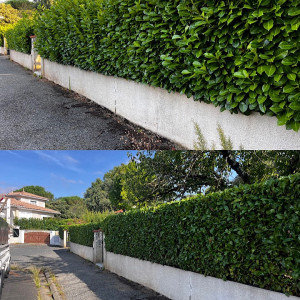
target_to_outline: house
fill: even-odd
[[[60,214],[60,212],[45,207],[45,203],[50,199],[29,193],[24,191],[18,192],[12,192],[6,195],[0,195],[0,214],[2,214],[6,220],[10,225],[13,225],[13,219],[16,217],[20,219],[23,218],[35,218],[42,219],[46,218],[53,217],[58,214]]]

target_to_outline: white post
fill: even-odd
[[[63,243],[63,247],[66,248],[67,246],[67,232],[68,231],[64,230],[64,236]]]
[[[8,199],[6,203],[6,222],[10,225],[12,225],[11,214],[11,199]]]

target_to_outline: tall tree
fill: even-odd
[[[159,151],[157,152],[138,152],[137,155],[132,157],[133,164],[129,166],[121,181],[122,187],[121,195],[124,201],[131,204],[131,206],[140,206],[164,202],[179,199],[190,194],[220,190],[241,183],[252,183],[264,180],[270,177],[275,177],[288,175],[296,172],[300,172],[300,155],[299,151]]]
[[[46,207],[59,211],[61,213],[60,218],[68,219],[73,218],[80,218],[82,214],[86,211],[87,208],[84,199],[77,196],[70,196],[68,197],[61,197],[46,203]]]
[[[93,211],[100,211],[102,212],[106,210],[110,210],[112,206],[108,196],[108,192],[107,187],[103,181],[99,178],[94,182],[92,183],[91,187],[88,188],[84,195],[84,199],[85,199],[88,210]]]
[[[34,194],[40,196],[48,198],[49,200],[53,200],[54,199],[54,195],[50,192],[45,190],[45,188],[41,186],[25,186],[17,190],[14,191],[16,192],[20,192],[24,190],[26,192]]]
[[[121,209],[125,210],[129,208],[131,205],[121,196],[123,182],[125,175],[129,168],[132,163],[127,164],[129,165],[122,164],[119,166],[113,167],[115,168],[111,170],[104,175],[104,185],[105,185],[108,192],[108,196],[114,210],[115,209]]]

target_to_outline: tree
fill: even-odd
[[[21,10],[32,10],[36,8],[36,4],[27,0],[9,0],[5,3],[11,5],[14,9]]]
[[[109,199],[107,187],[103,181],[99,178],[97,178],[95,182],[93,182],[91,187],[88,188],[84,195],[84,199],[85,199],[88,210],[93,211],[100,211],[102,212],[106,210],[110,210],[112,206],[110,201]]]
[[[2,3],[0,3],[0,30],[1,46],[3,45],[3,41],[5,33],[7,30],[13,28],[14,24],[18,22],[20,20],[20,16],[18,10],[15,9],[10,5]]]
[[[252,183],[261,181],[271,177],[278,177],[300,172],[300,155],[299,151],[163,151],[153,152],[138,152],[136,156],[132,157],[132,164],[129,165],[121,181],[122,187],[121,195],[124,201],[131,204],[131,206],[138,206],[151,205],[183,198],[188,195],[203,192],[210,192],[220,190],[242,183]]]
[[[114,210],[121,209],[125,210],[132,206],[131,205],[125,198],[122,197],[122,190],[123,182],[125,178],[125,174],[130,171],[129,170],[132,163],[127,164],[129,165],[122,164],[119,166],[113,167],[115,168],[111,170],[104,175],[104,183],[106,188],[108,192],[108,196],[112,206]]]
[[[52,200],[54,199],[54,195],[50,192],[45,190],[45,188],[40,186],[25,186],[19,189],[14,191],[15,192],[20,192],[24,190],[26,192],[37,195],[43,197],[50,199],[48,200]]]
[[[76,218],[80,218],[81,215],[85,212],[87,208],[84,199],[77,196],[70,196],[68,197],[61,197],[46,203],[46,207],[50,208],[51,209],[59,211],[61,213],[60,217],[65,219]]]

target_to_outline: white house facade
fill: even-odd
[[[26,219],[33,218],[42,219],[46,218],[53,217],[58,214],[60,214],[60,212],[45,207],[45,203],[50,199],[22,191],[20,192],[12,192],[6,195],[0,196],[0,203],[1,211],[0,213],[6,220],[10,225],[13,225],[13,221],[16,217],[20,219],[23,218],[28,218]]]

